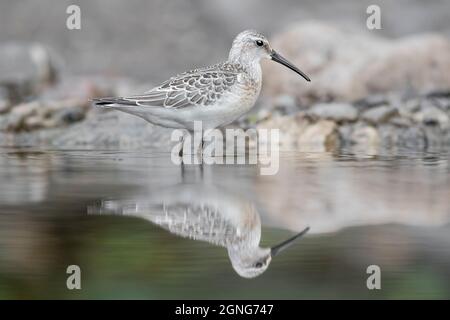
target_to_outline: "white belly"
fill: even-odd
[[[245,114],[254,106],[260,91],[260,86],[253,89],[254,90],[249,90],[240,85],[236,85],[231,91],[223,95],[219,101],[215,104],[206,106],[197,106],[192,108],[187,108],[180,113],[180,116],[185,120],[187,120],[186,126],[193,125],[193,121],[202,121],[202,125],[204,129],[212,129],[224,126],[233,122]]]
[[[207,105],[198,105],[181,108],[167,108],[146,106],[134,107],[120,107],[119,110],[139,116],[151,123],[170,128],[177,128],[193,130],[195,121],[201,121],[203,130],[217,128],[231,123],[249,111],[253,107],[260,92],[260,86],[249,90],[240,85],[236,85],[233,89],[222,96],[215,104]]]
[[[254,106],[254,102],[250,103],[247,101],[225,101],[216,105],[204,106],[199,106],[193,110],[186,110],[185,117],[183,119],[187,120],[186,126],[195,121],[202,121],[202,125],[204,129],[211,129],[224,126],[231,123],[246,113]]]

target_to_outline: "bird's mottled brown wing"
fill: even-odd
[[[124,97],[123,100],[136,105],[145,106],[157,106],[167,108],[182,108],[195,105],[209,105],[213,104],[221,98],[223,94],[231,90],[231,87],[236,83],[238,74],[243,71],[238,66],[227,64],[221,64],[209,68],[193,70],[182,74],[172,78],[163,83],[159,86],[142,95],[138,95],[129,97]]]

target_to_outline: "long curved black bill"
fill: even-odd
[[[274,50],[273,49],[271,55],[272,60],[277,62],[285,66],[300,75],[309,82],[310,81],[311,81],[309,77],[299,69],[296,67],[286,59],[279,54]]]
[[[305,228],[305,229],[291,238],[271,248],[271,256],[273,257],[277,255],[282,251],[286,249],[293,244],[295,240],[296,240],[308,232],[310,228],[308,227]]]

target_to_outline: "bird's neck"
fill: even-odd
[[[260,63],[257,61],[250,65],[244,67],[247,73],[255,82],[260,83],[262,79],[262,72]]]
[[[229,62],[230,62],[234,64],[239,64],[254,81],[259,82],[260,82],[262,78],[262,74],[261,67],[259,59],[253,59],[255,58],[244,54],[239,54],[232,51],[231,50],[229,57]]]

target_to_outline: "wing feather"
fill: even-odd
[[[238,65],[232,65],[228,63],[220,64],[208,68],[193,70],[172,78],[166,81],[159,86],[141,95],[137,95],[123,98],[125,100],[140,106],[172,108],[178,109],[196,105],[211,105],[218,101],[225,93],[230,91],[232,87],[237,81],[237,76],[244,70]]]

